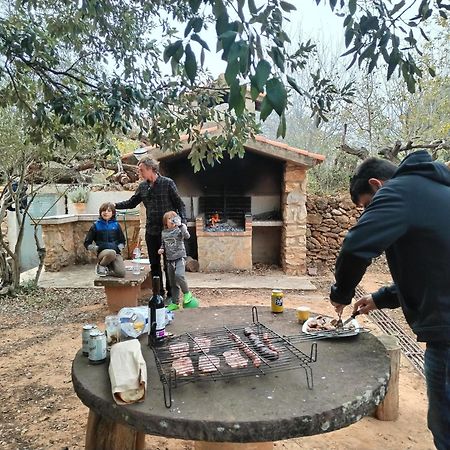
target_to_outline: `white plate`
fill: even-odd
[[[309,331],[308,328],[310,322],[316,318],[311,317],[303,324],[302,328],[302,332],[309,335],[316,336],[333,338],[337,338],[354,336],[358,334],[360,330],[360,326],[357,320],[353,319],[350,323],[355,327],[347,331],[341,331],[338,333],[334,332],[337,330],[326,331],[324,330],[320,330],[313,332]]]

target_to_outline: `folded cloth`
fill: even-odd
[[[111,347],[110,356],[109,374],[110,378],[113,397],[118,404],[126,404],[144,401],[145,397],[147,381],[147,370],[145,361],[142,355],[140,343],[137,339],[133,339],[115,344]]]

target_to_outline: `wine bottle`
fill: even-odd
[[[149,324],[148,345],[153,346],[160,345],[163,341],[165,334],[165,308],[163,298],[160,294],[160,276],[154,276],[152,280],[152,295],[149,301]]]

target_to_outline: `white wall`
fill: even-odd
[[[91,191],[88,200],[86,208],[86,214],[98,214],[98,211],[101,204],[107,202],[118,203],[116,202],[127,200],[134,194],[134,191]],[[73,204],[68,198],[67,202],[68,214],[77,214],[74,210]],[[140,209],[137,207],[137,211]]]

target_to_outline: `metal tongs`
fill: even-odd
[[[343,322],[340,313],[339,318],[336,324],[336,328],[343,328],[350,322],[355,319],[355,317],[359,315],[360,313],[360,311],[355,311],[357,312],[352,313],[352,315],[347,319]]]

